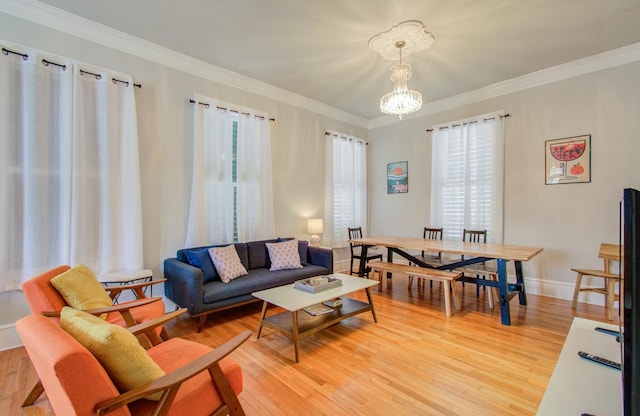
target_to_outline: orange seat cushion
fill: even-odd
[[[171,409],[168,414],[169,416],[209,414],[219,407],[222,403],[212,383],[208,371],[204,371],[182,384],[176,396]],[[148,354],[160,367],[166,374],[187,364],[211,351],[211,347],[178,338],[173,338],[148,350]],[[220,361],[220,366],[227,378],[234,391],[238,394],[242,391],[243,383],[243,377],[241,367],[229,356]],[[136,415],[150,415],[156,402],[140,400],[129,405],[132,413]]]

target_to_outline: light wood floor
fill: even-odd
[[[294,363],[292,343],[272,330],[264,330],[261,339],[251,338],[232,355],[242,366],[244,373],[244,389],[239,398],[249,416],[294,415],[534,415],[540,402],[574,315],[568,301],[532,295],[528,296],[529,306],[520,306],[516,297],[511,302],[512,327],[500,325],[499,309],[489,310],[484,292],[476,299],[474,285],[460,286],[463,309],[448,319],[444,316],[443,294],[439,285],[408,291],[405,279],[397,279],[391,287],[372,290],[379,323],[374,324],[371,314],[363,314],[349,319],[303,341],[301,347],[301,363]],[[21,410],[20,403],[37,377],[23,348],[0,352],[0,415],[37,415],[54,414],[44,397],[34,406]],[[256,303],[209,316],[205,330],[200,334],[195,333],[196,321],[189,318],[181,319],[168,328],[170,334],[214,346],[245,329],[257,330],[261,304]],[[579,304],[576,316],[606,321],[604,307]]]

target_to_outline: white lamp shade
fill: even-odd
[[[319,234],[323,233],[323,221],[322,217],[317,219],[308,219],[308,232],[311,234]]]

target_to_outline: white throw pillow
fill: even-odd
[[[268,250],[271,263],[270,271],[293,269],[299,269],[303,267],[301,264],[298,248],[298,240],[294,239],[283,242],[277,243],[265,243]]]
[[[222,247],[214,247],[209,249],[209,254],[217,272],[220,276],[222,282],[227,283],[240,276],[248,274],[248,272],[242,264],[235,248],[233,245]]]

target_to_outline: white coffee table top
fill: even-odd
[[[289,311],[295,311],[335,298],[341,297],[351,293],[378,285],[378,281],[338,273],[327,275],[342,280],[342,286],[317,293],[310,293],[294,288],[294,284],[290,284],[252,293],[253,296],[269,303],[283,308]]]

